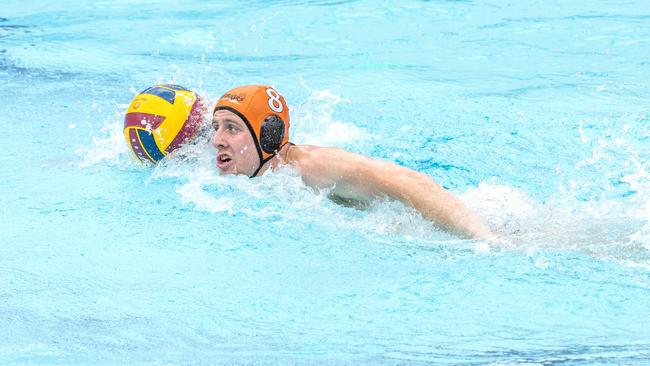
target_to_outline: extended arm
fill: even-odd
[[[399,166],[381,161],[375,165],[375,171],[365,173],[371,177],[367,180],[374,183],[375,189],[414,208],[427,218],[442,227],[462,235],[483,239],[492,239],[493,235],[487,226],[459,199],[434,181],[427,175]]]
[[[302,151],[296,162],[305,182],[310,185],[318,188],[333,187],[333,193],[347,198],[362,199],[385,196],[398,200],[416,209],[426,218],[444,228],[465,236],[492,240],[493,235],[487,226],[468,208],[459,199],[432,180],[429,176],[389,162],[370,158],[339,149],[329,148],[301,147]]]

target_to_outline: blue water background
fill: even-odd
[[[11,0],[0,5],[0,143],[0,365],[90,364],[94,365],[343,364],[644,365],[650,363],[650,132],[648,110],[650,98],[650,3],[643,1],[388,1],[238,1],[222,2],[178,1],[20,2]],[[218,176],[207,136],[154,169],[134,163],[121,135],[123,113],[134,94],[157,82],[174,82],[192,89],[212,101],[234,85],[254,83],[272,84],[290,101],[293,142],[336,146],[395,162],[426,173],[459,196],[513,245],[503,250],[441,233],[411,210],[393,202],[379,202],[365,211],[339,206],[306,188],[290,170],[255,179]]]

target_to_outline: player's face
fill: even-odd
[[[213,116],[212,124],[214,129],[214,133],[212,139],[212,144],[217,150],[216,161],[216,165],[222,175],[231,174],[244,174],[251,177],[259,165],[259,159],[256,147],[252,136],[244,121],[234,113],[226,110],[217,110]]]

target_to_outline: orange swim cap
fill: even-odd
[[[228,110],[238,115],[246,124],[251,133],[256,146],[260,161],[260,165],[252,176],[256,175],[264,163],[271,159],[288,141],[290,124],[288,107],[284,98],[273,87],[261,85],[248,85],[234,88],[223,95],[218,101],[214,109],[213,113],[219,110]]]

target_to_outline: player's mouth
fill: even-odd
[[[225,153],[220,153],[217,155],[216,162],[217,168],[223,171],[225,169],[232,163],[232,158],[230,154],[223,152]]]

